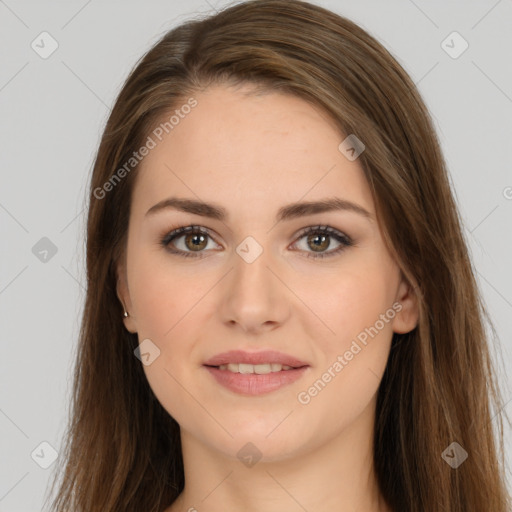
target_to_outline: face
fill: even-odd
[[[231,458],[249,441],[254,444],[266,460],[282,459],[313,450],[340,437],[375,406],[375,395],[387,362],[393,332],[406,333],[415,327],[418,315],[415,297],[381,239],[373,201],[358,159],[350,160],[338,148],[344,138],[324,114],[299,98],[279,93],[248,95],[249,87],[234,89],[218,85],[194,96],[198,104],[161,140],[152,135],[156,144],[141,162],[133,192],[125,261],[118,267],[118,294],[130,316],[124,320],[127,329],[136,332],[148,355],[144,371],[158,400],[180,425],[183,436]],[[336,200],[344,208],[288,207],[293,203],[316,203],[323,200]],[[181,205],[165,201],[171,198],[190,201]],[[194,225],[183,233],[174,230]],[[191,203],[208,203],[212,208]]]

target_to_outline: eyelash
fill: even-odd
[[[306,236],[312,234],[326,234],[333,238],[340,243],[340,246],[327,252],[320,252],[316,253],[307,251],[306,257],[315,259],[336,256],[348,247],[352,246],[353,242],[351,238],[339,231],[329,226],[325,225],[323,226],[313,226],[303,229],[298,236],[297,241],[300,240]]]
[[[336,249],[329,252],[309,253],[306,257],[315,259],[335,256],[348,247],[352,246],[353,242],[350,237],[329,226],[311,226],[302,230],[297,239],[297,241],[312,233],[319,234],[326,234],[336,239],[341,245]],[[189,233],[199,234],[207,236],[213,239],[209,232],[196,225],[189,225],[174,229],[166,234],[161,240],[161,245],[167,250],[173,254],[184,257],[194,257],[199,258],[204,257],[199,253],[204,251],[193,252],[171,249],[169,244],[184,234]]]

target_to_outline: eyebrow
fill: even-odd
[[[277,222],[289,220],[309,215],[333,211],[350,211],[358,214],[372,221],[373,215],[361,206],[357,204],[342,198],[333,197],[314,201],[292,203],[282,207],[277,211],[276,218]],[[172,209],[214,219],[221,221],[225,221],[229,217],[227,210],[222,206],[197,200],[183,198],[171,197],[161,201],[153,206],[146,212],[146,216],[151,215],[168,209]]]

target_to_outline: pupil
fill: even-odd
[[[197,248],[203,248],[200,244],[204,244],[205,238],[205,236],[201,234],[193,234],[188,236],[187,239],[188,241],[192,241],[193,246]]]
[[[315,250],[320,249],[325,249],[327,244],[329,243],[325,244],[326,239],[327,241],[327,236],[323,235],[312,235],[312,237],[310,237],[310,241],[313,241]]]

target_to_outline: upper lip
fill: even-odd
[[[276,363],[296,368],[308,366],[308,364],[292,356],[273,350],[254,352],[248,352],[240,350],[234,350],[218,354],[207,360],[203,365],[210,366],[218,366],[231,363],[253,364],[251,365],[270,363]]]

